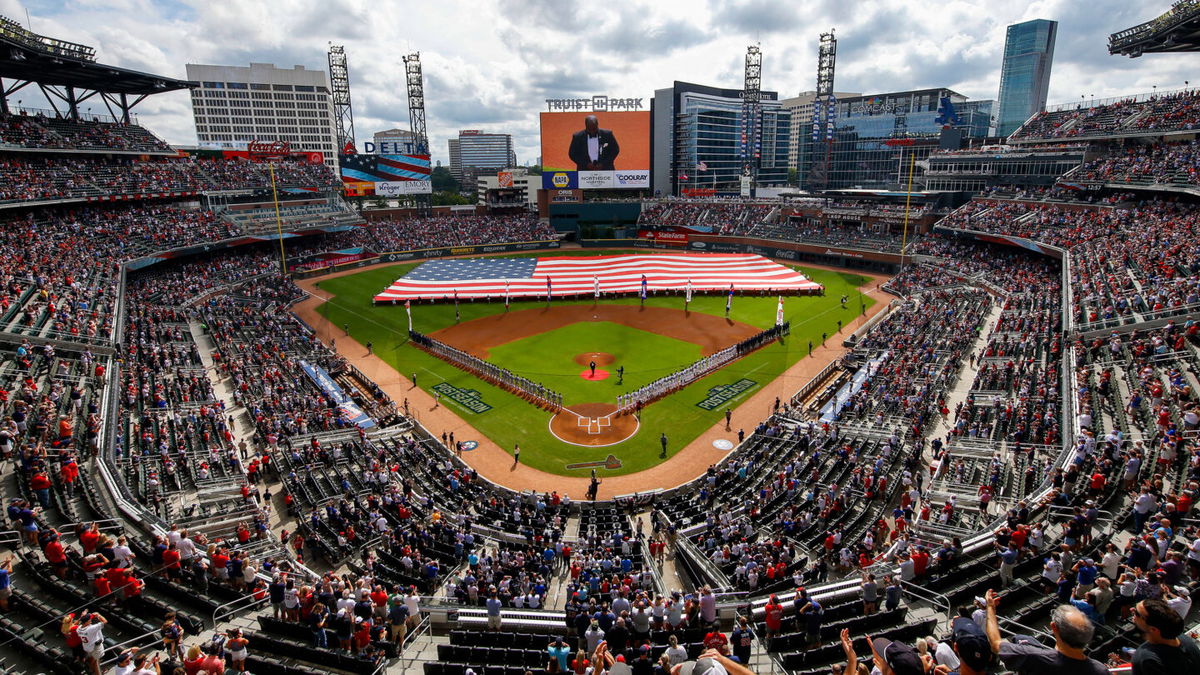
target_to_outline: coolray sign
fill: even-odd
[[[479,391],[474,390],[457,388],[446,381],[433,386],[432,390],[445,396],[470,412],[477,414],[489,411],[493,407],[481,400]]]
[[[378,182],[374,183],[376,195],[386,197],[415,194],[432,194],[432,185],[430,180],[413,180],[411,181],[400,181]]]
[[[697,403],[696,406],[709,411],[714,410],[737,398],[743,393],[757,385],[757,382],[746,378],[743,378],[733,383],[714,387],[709,390],[707,398]]]
[[[615,187],[622,188],[648,188],[650,183],[650,174],[649,170],[626,170],[613,172]]]
[[[618,98],[605,95],[594,95],[588,98],[545,99],[549,111],[583,111],[590,110],[594,112],[623,111],[634,111],[643,109],[643,98]]]

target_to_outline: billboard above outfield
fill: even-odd
[[[619,112],[544,112],[540,114],[543,189],[648,189],[650,185],[650,113],[645,111]],[[595,116],[595,122],[589,130],[589,116]]]
[[[347,193],[357,196],[374,195],[384,197],[391,197],[415,194],[430,194],[432,190],[430,157],[426,155],[376,154],[340,154],[339,158],[340,174]]]

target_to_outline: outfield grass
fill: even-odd
[[[422,390],[445,381],[455,387],[477,391],[491,410],[475,414],[444,396],[440,400],[501,447],[510,448],[520,442],[523,462],[550,473],[582,476],[588,470],[566,471],[565,464],[601,460],[611,451],[623,461],[623,468],[606,473],[614,476],[643,470],[661,462],[659,433],[668,433],[668,457],[723,417],[725,405],[709,411],[695,405],[708,397],[709,389],[747,379],[756,383],[728,403],[734,408],[809,352],[807,343],[820,344],[822,333],[835,333],[838,319],[848,322],[859,314],[860,297],[867,308],[875,302],[857,291],[868,279],[857,274],[793,266],[826,288],[826,295],[785,298],[785,316],[791,323],[791,336],[757,351],[643,410],[641,432],[619,445],[603,448],[586,448],[563,443],[548,433],[549,414],[432,356],[407,344],[407,320],[403,306],[373,306],[372,298],[418,263],[408,263],[383,267],[320,282],[321,288],[337,296],[319,306],[319,312],[336,326],[348,325],[350,334],[361,343],[373,342],[374,352],[406,377],[415,374]],[[677,341],[624,327],[594,344],[588,336],[601,322],[570,326],[495,348],[489,361],[535,379],[563,392],[569,402],[612,401],[617,394],[634,389],[641,381],[631,365],[626,365],[626,386],[616,387],[614,377],[597,383],[586,382],[577,376],[582,369],[570,357],[589,350],[614,353],[614,342],[645,339],[654,354],[680,365],[693,361],[700,353],[670,351],[687,348]],[[730,319],[765,329],[775,324],[776,298],[735,296]],[[456,323],[454,304],[421,304],[412,308],[415,329],[427,334]],[[463,302],[458,306],[463,322],[504,312],[504,304]],[[724,316],[725,296],[694,296],[690,311]],[[645,305],[683,309],[681,296],[652,296]],[[512,311],[546,306],[542,301],[514,301]],[[639,305],[638,297],[607,300],[605,304]],[[607,397],[590,395],[595,384],[609,393]],[[840,309],[839,298],[844,294],[851,297],[846,310]],[[591,304],[591,300],[558,301],[554,304]],[[561,354],[563,359],[547,359],[547,353]],[[580,255],[598,255],[589,250]]]

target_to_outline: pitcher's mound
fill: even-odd
[[[596,447],[618,444],[637,433],[640,424],[634,415],[614,415],[617,408],[614,404],[600,403],[584,403],[565,408],[551,419],[549,426],[551,433],[561,441],[575,445]]]
[[[597,352],[579,354],[574,357],[574,361],[578,364],[587,367],[594,360],[598,367],[610,364],[614,362],[615,358],[612,354]]]
[[[580,373],[580,378],[590,381],[596,381],[603,380],[609,377],[609,372],[603,369],[597,368],[593,374],[589,367],[589,369],[585,370]]]

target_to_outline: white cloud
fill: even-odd
[[[228,0],[78,0],[60,5],[29,4],[34,31],[96,47],[100,62],[182,78],[186,62],[242,65],[253,61],[324,69],[328,42],[344,44],[348,55],[357,135],[361,142],[380,129],[409,126],[401,56],[420,50],[426,77],[427,118],[434,158],[446,160],[446,140],[465,127],[513,134],[520,162],[538,157],[537,118],[546,98],[597,93],[646,98],[675,79],[728,87],[740,87],[745,46],[760,41],[764,55],[763,87],[787,95],[814,88],[817,35],[835,27],[839,40],[837,90],[871,93],[945,85],[973,98],[996,98],[1006,24],[1037,17],[1060,21],[1050,96],[1051,103],[1078,100],[1080,94],[1097,98],[1179,87],[1194,74],[1192,55],[1147,55],[1135,60],[1107,55],[1107,35],[1165,12],[1170,0],[1133,3],[1117,0],[1021,0],[1000,4],[979,0],[920,3],[909,0],[777,2],[772,0],[634,1],[599,5],[546,0],[508,0],[493,4],[453,0],[415,3],[357,0],[267,0],[254,3]],[[196,142],[187,93],[177,92],[149,98],[137,108],[141,122],[172,143]],[[25,8],[18,0],[0,0],[0,13],[24,24]]]

